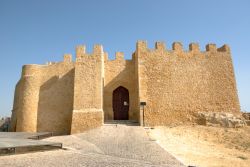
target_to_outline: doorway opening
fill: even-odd
[[[125,88],[121,86],[120,86],[114,90],[113,93],[113,106],[114,120],[128,120],[129,118],[129,91]]]

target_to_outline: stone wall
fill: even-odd
[[[140,41],[137,43],[136,58],[138,59],[139,91],[140,101],[146,101],[147,105],[145,108],[145,125],[165,125],[178,122],[189,121],[192,119],[192,113],[201,111],[216,112],[239,112],[240,110],[232,62],[229,48],[226,45],[218,49],[213,44],[207,45],[205,52],[200,52],[198,44],[190,44],[190,51],[183,51],[181,43],[173,43],[173,50],[166,50],[165,43],[157,42],[154,50],[148,49],[145,41]]]
[[[129,90],[129,95],[130,102],[129,106],[129,120],[134,120],[138,121],[139,119],[137,104],[137,98],[136,89],[135,85],[137,81],[137,79],[135,75],[135,63],[134,59],[130,60],[126,60],[124,59],[124,55],[122,52],[118,52],[117,51],[115,60],[109,60],[107,54],[106,56],[105,61],[105,65],[104,92],[104,108],[105,120],[113,120],[113,116],[112,99],[113,91],[120,86],[122,86]]]
[[[77,110],[73,111],[72,120],[73,123],[71,129],[71,134],[84,132],[84,131],[98,127],[102,126],[103,124],[103,119],[104,121],[103,114],[103,110],[88,109],[86,110]]]

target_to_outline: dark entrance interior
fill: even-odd
[[[128,114],[129,108],[129,93],[127,89],[121,86],[119,87],[113,91],[113,108],[114,116],[114,120],[128,120],[129,116]]]

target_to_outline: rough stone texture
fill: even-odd
[[[79,110],[73,111],[72,121],[71,132],[72,134],[77,133],[83,132],[83,131],[91,129],[103,125],[103,110],[95,110],[91,111],[90,109],[85,110],[87,111],[81,110]]]
[[[101,50],[99,54],[98,50],[94,50],[94,53],[91,55],[86,55],[86,54],[79,58],[78,56],[77,61],[75,67],[74,90],[74,110],[79,110],[85,108],[89,108],[102,109],[102,86],[103,74],[102,76],[103,70],[103,53],[102,48],[103,47],[99,46]]]
[[[244,119],[245,118],[239,117],[241,116],[236,116],[232,114],[228,113],[222,113],[204,112],[200,112],[197,114],[198,122],[200,125],[217,126],[217,125],[220,126],[230,128],[234,128],[243,127],[247,125]]]
[[[50,62],[45,65],[26,65],[23,67],[22,76],[16,86],[12,115],[11,130],[33,132],[49,131],[59,134],[66,134],[78,132],[98,126],[102,124],[104,120],[113,120],[112,97],[112,93],[117,87],[122,86],[128,89],[129,93],[129,119],[139,121],[142,125],[142,111],[140,108],[140,102],[144,100],[147,104],[145,108],[145,118],[144,123],[149,126],[160,125],[166,125],[179,122],[193,121],[194,114],[200,112],[218,112],[239,113],[240,109],[230,51],[230,49],[227,45],[217,48],[215,44],[208,44],[205,51],[200,51],[198,44],[192,42],[189,46],[189,51],[184,51],[181,43],[177,42],[173,43],[172,50],[167,50],[164,42],[156,42],[155,49],[148,49],[146,41],[137,41],[136,50],[132,56],[132,60],[125,60],[123,53],[117,51],[115,60],[109,60],[101,45],[95,45],[92,53],[87,55],[85,46],[78,46],[76,49],[76,62],[72,61],[72,56],[66,53],[62,62],[54,63]]]

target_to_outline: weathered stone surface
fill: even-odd
[[[199,112],[197,115],[198,120],[198,124],[202,125],[215,126],[220,126],[230,128],[236,128],[246,126],[246,122],[245,122],[244,118],[237,116],[234,115],[230,113],[225,113],[203,112]]]
[[[73,112],[72,121],[71,130],[71,134],[83,132],[83,131],[88,130],[93,128],[98,127],[103,125],[103,112],[102,110],[90,109],[86,109],[84,110],[74,110]]]

